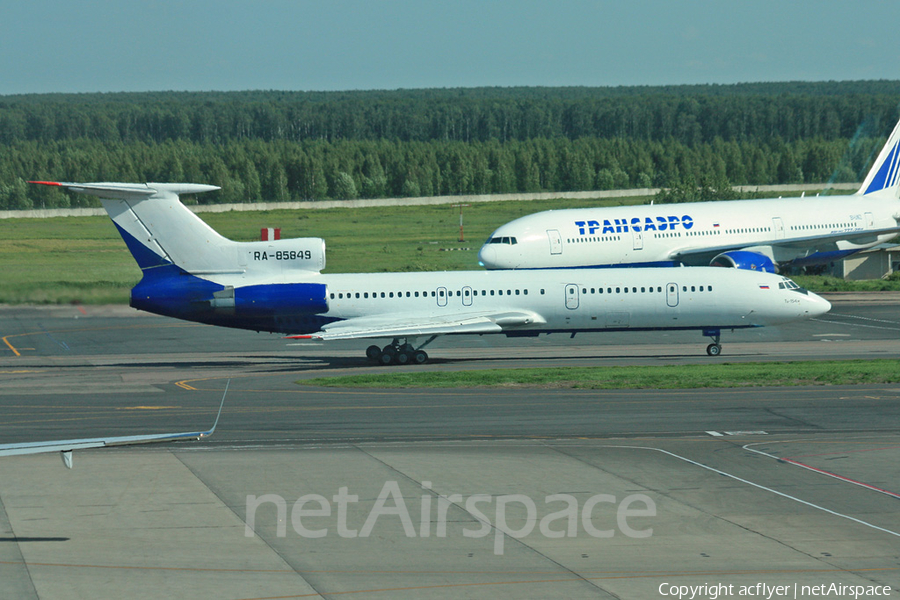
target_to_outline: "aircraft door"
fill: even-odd
[[[643,231],[638,231],[632,228],[633,238],[633,250],[643,250]]]
[[[666,299],[668,307],[674,307],[678,306],[679,299],[678,286],[676,283],[668,283],[666,287]]]
[[[557,230],[547,230],[550,246],[550,255],[557,255],[562,254],[562,244],[560,232]]]
[[[448,300],[448,290],[444,287],[440,287],[435,291],[437,292],[436,297],[437,301],[437,305],[442,307],[447,306]]]
[[[870,229],[874,228],[874,217],[873,213],[869,212],[866,212],[865,215],[866,229]]]
[[[577,309],[579,305],[579,292],[578,285],[574,284],[567,284],[565,288],[565,298],[566,308],[572,310]]]
[[[785,231],[783,222],[780,217],[772,217],[773,225],[773,230],[775,234],[775,239],[784,239],[785,235]]]
[[[473,302],[473,292],[471,287],[466,286],[462,288],[462,304],[465,306],[471,306]]]

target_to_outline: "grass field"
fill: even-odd
[[[327,242],[327,273],[478,269],[477,254],[482,243],[493,230],[512,219],[538,211],[589,206],[609,206],[644,203],[650,199],[638,197],[606,200],[559,200],[474,203],[465,209],[465,242],[459,242],[459,209],[448,206],[424,206],[212,213],[201,213],[201,217],[224,236],[241,241],[257,240],[261,227],[281,227],[283,237],[323,237]],[[69,217],[42,219],[0,219],[0,304],[27,304],[82,303],[88,304],[127,303],[130,290],[142,275],[108,217]],[[845,282],[841,279],[797,278],[800,284],[818,291],[900,289],[900,281]]]
[[[394,374],[378,374],[301,380],[295,383],[307,386],[378,388],[458,388],[462,387],[612,389],[680,389],[776,386],[839,385],[900,383],[900,374],[896,360],[866,360],[774,363],[727,363],[716,365],[675,365],[671,366],[507,369],[449,372],[417,372]]]
[[[562,200],[474,203],[464,209],[465,242],[459,242],[459,209],[446,206],[426,206],[201,213],[202,218],[225,237],[240,241],[257,240],[262,227],[281,227],[283,237],[323,237],[326,241],[327,272],[334,273],[478,269],[477,252],[488,235],[505,222],[536,211],[592,205],[642,204],[647,198],[628,198],[619,200]],[[43,219],[0,219],[0,303],[14,304],[31,303],[127,303],[130,289],[140,280],[141,273],[108,217],[68,217]]]

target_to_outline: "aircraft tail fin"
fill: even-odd
[[[865,196],[872,194],[881,193],[889,194],[896,199],[900,190],[900,122],[898,122],[878,156],[857,194]]]
[[[62,187],[74,192],[99,197],[137,263],[144,272],[174,265],[188,274],[200,276],[255,274],[277,278],[286,271],[319,272],[324,266],[324,242],[319,238],[303,238],[256,242],[236,242],[221,236],[180,201],[179,194],[195,194],[218,190],[217,186],[197,184],[169,183],[130,184],[126,183],[74,183],[36,181],[32,183]]]

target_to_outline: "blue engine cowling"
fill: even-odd
[[[712,259],[709,266],[717,266],[774,273],[778,272],[777,268],[772,259],[765,255],[755,252],[744,250],[726,252],[718,255]]]

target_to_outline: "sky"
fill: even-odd
[[[319,91],[500,86],[607,86],[878,79],[900,80],[900,3],[895,0],[745,0],[554,0],[145,0],[139,3],[90,0],[11,0],[0,3],[0,95],[63,92],[291,90]]]

